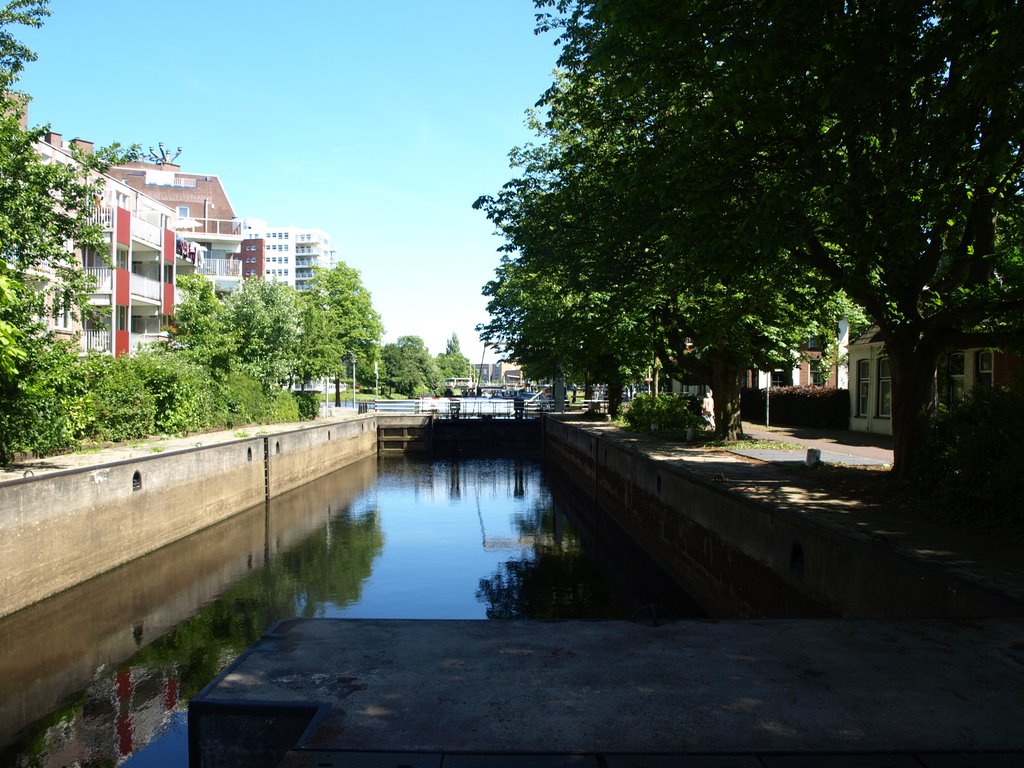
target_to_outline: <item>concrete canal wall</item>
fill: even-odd
[[[247,438],[75,470],[68,470],[6,482],[0,488],[0,617],[16,611],[215,524],[264,501],[376,453],[376,425],[373,415],[263,436]]]
[[[547,418],[544,431],[546,459],[645,549],[712,617],[964,617],[1020,615],[1020,604],[938,569],[928,567],[862,535],[859,539],[816,521],[797,506],[754,497],[688,470],[686,461],[673,462],[634,445],[630,440],[602,433],[583,424]]]

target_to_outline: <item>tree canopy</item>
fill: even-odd
[[[685,0],[539,0],[541,30],[557,30],[562,48],[559,77],[542,101],[541,146],[514,155],[525,171],[496,197],[479,201],[508,240],[507,258],[485,294],[525,296],[495,307],[490,334],[510,336],[519,348],[545,336],[530,330],[541,297],[570,299],[574,287],[591,300],[607,295],[599,314],[604,320],[633,318],[650,342],[644,351],[670,368],[683,362],[695,374],[709,368],[717,402],[738,368],[781,359],[796,338],[820,326],[830,297],[862,305],[882,330],[892,370],[896,472],[905,472],[924,433],[936,363],[944,350],[1016,344],[1024,318],[1021,243],[1024,117],[1024,16],[1019,3],[886,2],[730,4]],[[561,279],[551,282],[555,264],[564,265]]]

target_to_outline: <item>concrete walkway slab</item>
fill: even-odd
[[[244,719],[246,707],[316,705],[321,713],[301,742],[308,750],[451,754],[770,755],[829,753],[847,755],[986,752],[1024,753],[1024,672],[1024,619],[972,621],[698,621],[649,626],[623,622],[292,620],[279,625],[194,701],[189,734],[205,765],[214,765],[239,746],[229,741],[239,724],[225,725],[225,711]]]
[[[762,461],[784,465],[805,465],[807,453],[805,450],[745,449],[731,449],[731,453]],[[820,454],[820,462],[827,464],[836,464],[854,466],[886,466],[892,463],[881,459],[859,456],[832,451],[822,450]]]

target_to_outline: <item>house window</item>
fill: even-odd
[[[941,359],[938,368],[939,402],[950,408],[961,400],[965,392],[965,358],[963,352],[953,352]]]
[[[888,359],[883,357],[878,359],[878,392],[877,413],[878,417],[887,418],[891,417],[892,407],[892,396],[890,362]]]
[[[825,386],[826,382],[826,377],[821,360],[819,359],[809,361],[810,382],[812,386],[821,387]]]
[[[182,218],[188,218],[190,211],[189,206],[177,206],[177,215]]]
[[[979,386],[985,388],[991,388],[993,385],[993,353],[990,351],[983,350],[976,353],[975,376],[975,386]]]
[[[779,370],[771,371],[771,387],[782,387],[787,385],[784,376],[784,372]]]
[[[813,336],[808,338],[807,347],[808,350],[817,350],[821,349],[820,338],[816,336]]]
[[[870,394],[870,360],[865,358],[857,361],[857,416],[866,418],[869,414]]]

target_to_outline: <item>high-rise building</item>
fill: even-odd
[[[243,231],[247,242],[263,241],[263,256],[262,275],[265,279],[284,282],[300,291],[308,289],[315,265],[328,268],[333,265],[335,252],[332,248],[330,236],[321,229],[290,226],[270,226],[263,220],[251,218],[244,221]],[[245,262],[242,267],[247,270],[253,266]]]

